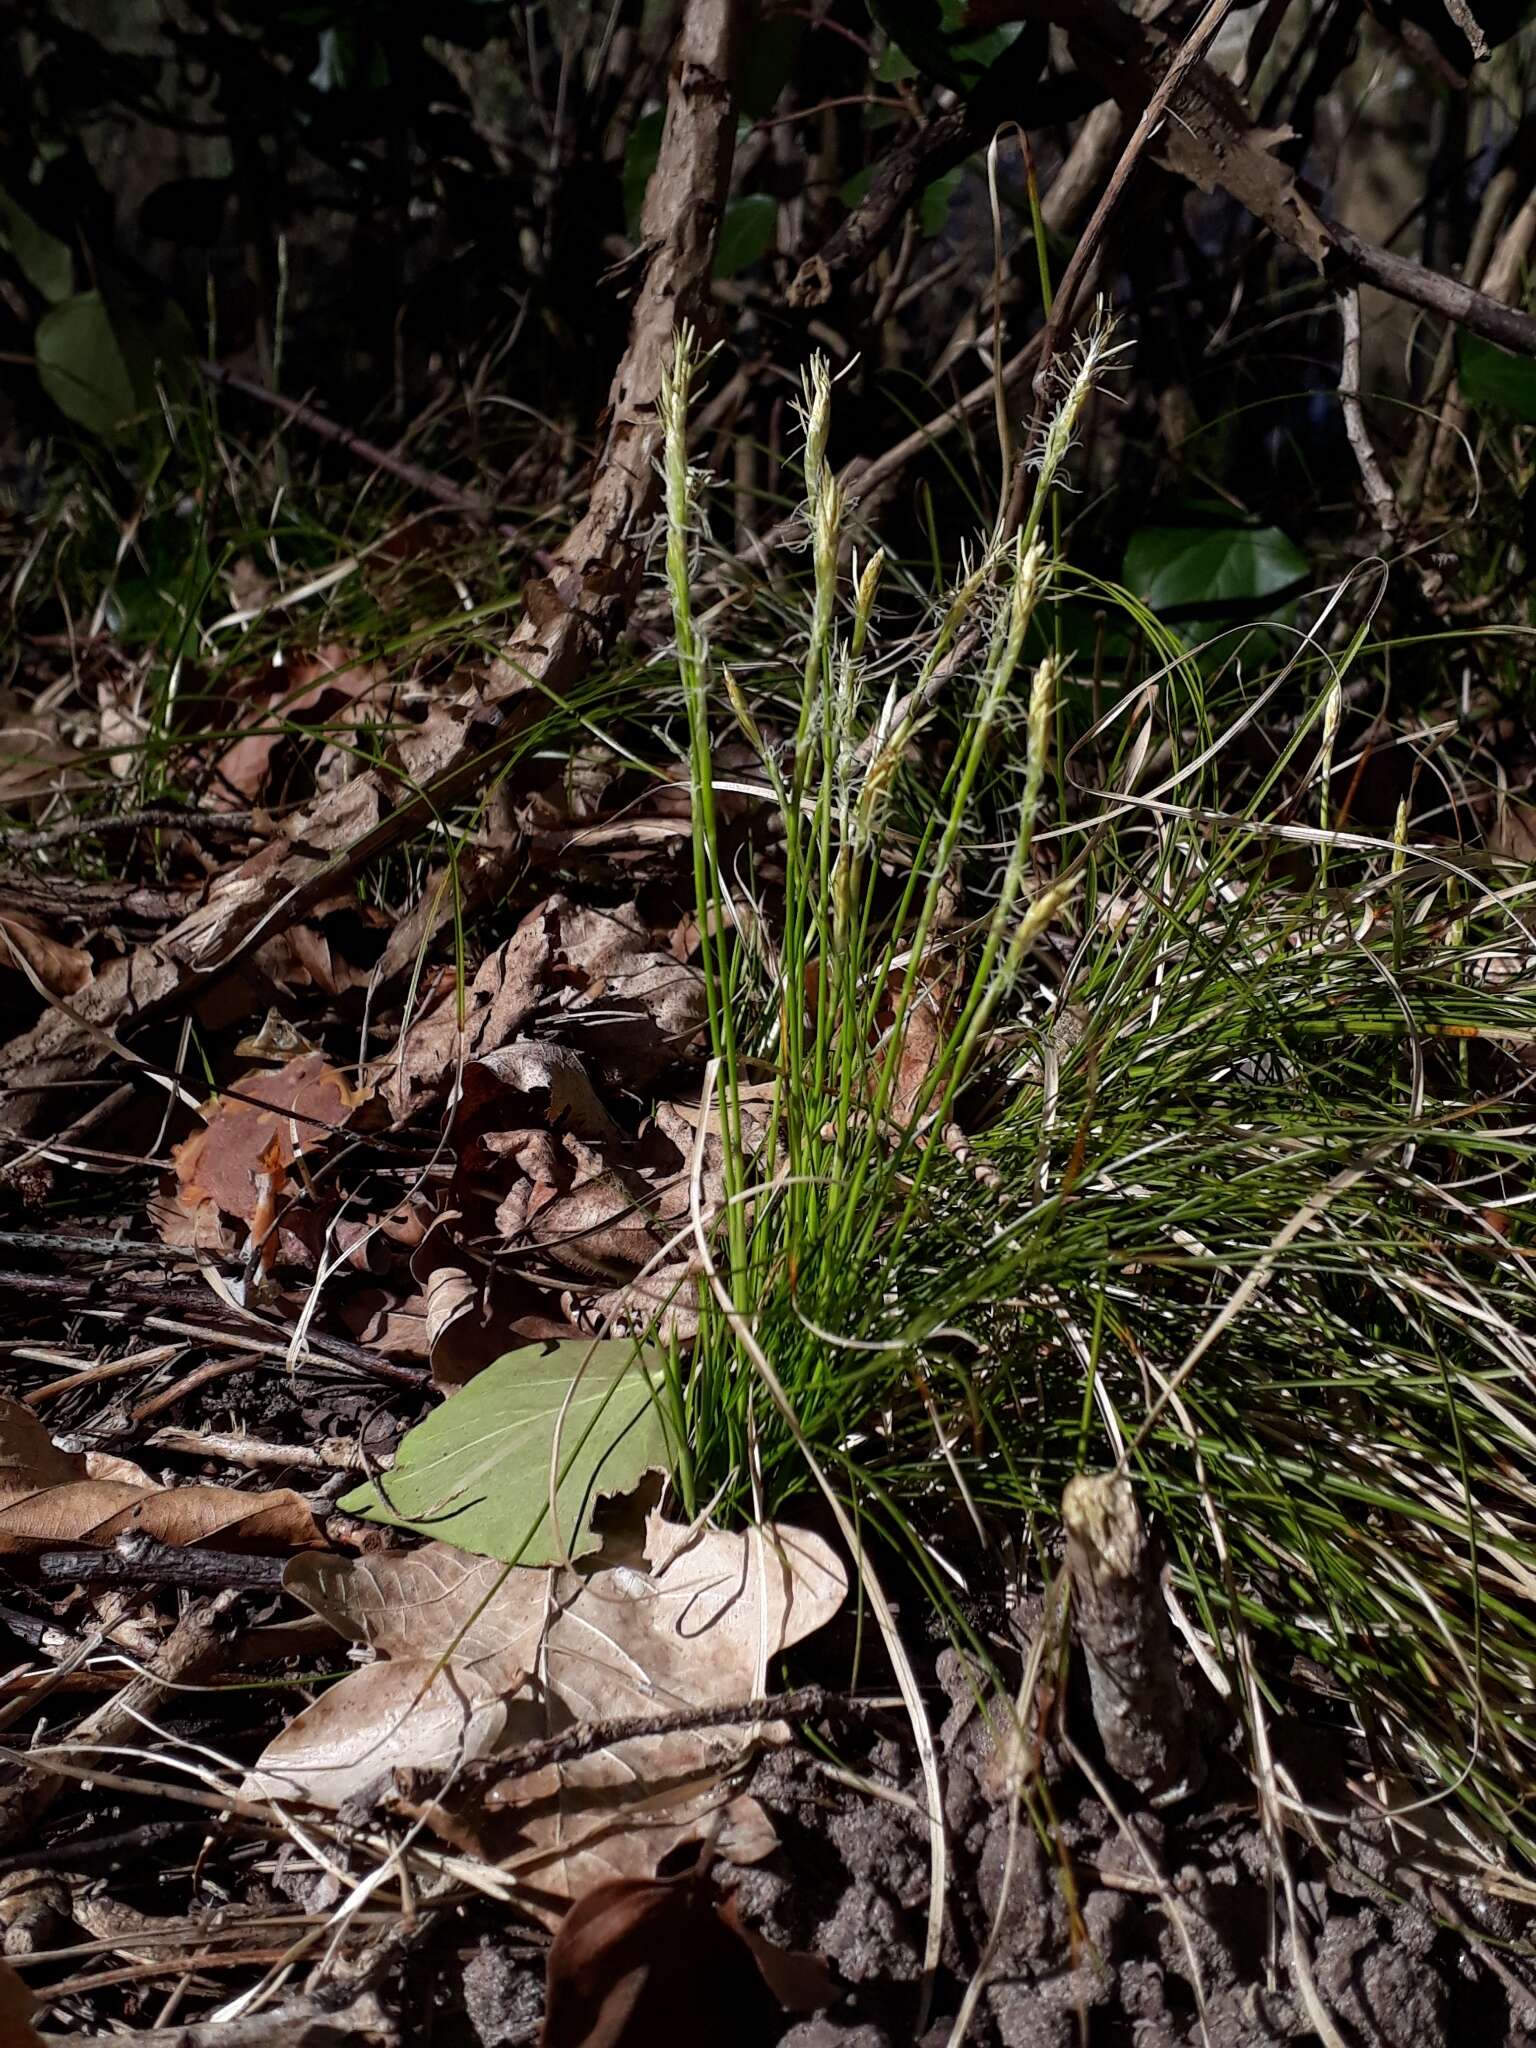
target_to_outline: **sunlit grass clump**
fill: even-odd
[[[867,1526],[902,1542],[953,1619],[1007,1542],[1048,1545],[1063,1483],[1078,1469],[1122,1465],[1167,1533],[1183,1630],[1214,1682],[1252,1722],[1286,1700],[1295,1666],[1350,1720],[1358,1786],[1400,1815],[1398,1841],[1487,1862],[1536,1848],[1523,1792],[1534,1758],[1536,1275],[1527,1252],[1535,1130],[1527,1108],[1536,1023],[1527,871],[1442,840],[1355,830],[1340,799],[1354,763],[1338,756],[1343,685],[1379,657],[1333,595],[1267,674],[1190,651],[1122,590],[1077,576],[1054,543],[1051,510],[1077,407],[1110,353],[1099,333],[1058,390],[1024,527],[983,540],[925,624],[884,599],[893,575],[843,501],[827,459],[831,382],[815,367],[803,407],[809,578],[794,643],[729,667],[706,646],[692,595],[701,485],[684,452],[694,349],[682,338],[668,392],[667,569],[692,757],[695,875],[727,1196],[698,1227],[703,1325],[686,1375],[686,1502],[771,1512],[823,1473]],[[1088,594],[1140,654],[1118,696],[1088,691],[1066,652],[1068,603]],[[722,831],[713,795],[718,746],[744,735],[761,764],[751,856]],[[769,1362],[798,1427],[775,1410],[753,1357]]]

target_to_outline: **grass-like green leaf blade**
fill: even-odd
[[[368,1483],[340,1503],[348,1511],[392,1526],[410,1528],[474,1553],[532,1567],[578,1556],[598,1547],[591,1520],[599,1499],[632,1491],[645,1473],[671,1464],[659,1401],[660,1375],[653,1358],[627,1340],[529,1346],[502,1356],[407,1434],[382,1488]],[[559,1428],[558,1539],[549,1517],[549,1474]]]

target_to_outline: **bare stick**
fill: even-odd
[[[341,2011],[329,2012],[308,2001],[253,2017],[210,2021],[139,2031],[116,2036],[125,2048],[376,2048],[392,2048],[400,2036],[371,1994]],[[77,2037],[42,2033],[38,2038],[45,2044]]]
[[[1076,301],[1109,223],[1139,161],[1178,92],[1233,4],[1233,0],[1211,0],[1172,60],[1150,97],[1057,287],[1045,331],[1034,387],[1041,395],[1062,335],[1069,333]]]
[[[1130,1480],[1121,1473],[1080,1475],[1068,1483],[1062,1501],[1075,1630],[1088,1666],[1094,1717],[1110,1767],[1158,1806],[1197,1791],[1205,1776],[1205,1764],[1190,1739],[1167,1612],[1160,1591],[1155,1549],[1141,1521]]]
[[[712,1728],[828,1717],[858,1722],[885,1713],[902,1704],[889,1698],[862,1698],[812,1685],[731,1705],[688,1708],[638,1719],[585,1722],[554,1736],[528,1742],[506,1753],[463,1768],[457,1773],[457,1782],[499,1781],[525,1775],[631,1741]]]
[[[212,361],[199,360],[197,368],[208,382],[236,391],[285,415],[289,420],[319,438],[333,442],[374,469],[391,475],[453,510],[483,523],[491,517],[492,509],[485,500],[422,466],[378,446],[333,420],[308,403],[289,398]]]
[[[1026,128],[1048,122],[1065,124],[1102,97],[1102,89],[1080,80],[1052,78],[1043,84],[1031,83],[1021,94],[982,93],[944,113],[880,159],[866,192],[817,253],[802,264],[788,290],[789,303],[802,309],[820,306],[859,277],[868,267],[929,184],[987,143],[1000,121]]]
[[[110,1549],[73,1548],[42,1552],[35,1561],[40,1579],[50,1584],[167,1584],[206,1592],[230,1589],[271,1591],[281,1586],[284,1561],[281,1557],[264,1557],[169,1545],[138,1532],[125,1532]]]
[[[1339,272],[1373,285],[1391,295],[1435,314],[1505,348],[1536,357],[1536,319],[1456,280],[1363,240],[1337,221],[1324,221],[1337,253]]]
[[[1343,337],[1339,391],[1347,435],[1384,539],[1390,543],[1400,532],[1401,519],[1394,493],[1377,459],[1363,415],[1360,390],[1361,332],[1359,293],[1351,287],[1340,293],[1338,301]]]

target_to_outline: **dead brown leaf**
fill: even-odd
[[[67,771],[82,758],[77,749],[63,740],[59,730],[57,714],[38,710],[10,690],[0,690],[0,803],[13,808],[82,782],[83,778],[71,778]]]
[[[1536,807],[1512,798],[1506,798],[1497,808],[1489,832],[1489,844],[1493,852],[1508,859],[1528,864],[1536,862]]]
[[[647,1224],[645,1212],[649,1191],[639,1177],[606,1162],[600,1152],[573,1135],[534,1130],[498,1134],[481,1140],[483,1147],[515,1162],[520,1175],[496,1210],[496,1226],[509,1246],[537,1247],[577,1273],[608,1279],[619,1277],[612,1269],[644,1266],[661,1248]]]
[[[38,2004],[24,1982],[8,1962],[0,1960],[0,2040],[9,2048],[44,2048],[44,2043],[32,2023]]]
[[[344,1633],[375,1648],[381,1660],[344,1678],[269,1745],[252,1780],[255,1791],[337,1805],[397,1767],[445,1769],[571,1728],[651,1717],[663,1701],[671,1708],[730,1706],[761,1694],[770,1661],[831,1618],[846,1596],[846,1575],[831,1548],[809,1532],[772,1526],[740,1534],[680,1528],[654,1513],[647,1518],[644,1556],[650,1570],[618,1565],[591,1574],[510,1568],[435,1543],[417,1552],[295,1558],[285,1577],[287,1588]],[[731,1795],[727,1783],[756,1742],[785,1732],[742,1725],[612,1741],[593,1753],[531,1772],[486,1775],[451,1811],[425,1809],[465,1843],[501,1818],[518,1838],[506,1865],[547,1901],[544,1916],[614,1878],[649,1877],[667,1854],[722,1814],[721,1851],[751,1861],[772,1847],[772,1831],[755,1802]]]
[[[703,976],[696,967],[678,961],[665,938],[652,936],[635,903],[612,910],[566,910],[561,919],[557,965],[564,970],[568,985],[556,1004],[579,1051],[599,1061],[627,1086],[643,1086],[689,1055],[707,1014]]]
[[[292,742],[285,723],[324,724],[352,723],[388,686],[384,672],[359,658],[355,650],[329,642],[310,653],[297,654],[265,677],[261,704],[242,722],[247,729],[221,752],[214,766],[211,793],[213,802],[226,808],[240,808],[256,802],[265,792],[278,750]],[[325,785],[324,758],[316,780]]]
[[[125,1460],[87,1456],[60,1450],[36,1415],[22,1404],[0,1395],[0,1554],[74,1545],[106,1546],[124,1532],[140,1532],[168,1544],[248,1550],[283,1550],[322,1545],[323,1538],[310,1509],[298,1495],[284,1489],[249,1494],[211,1484],[160,1488]]]
[[[692,2043],[728,2038],[740,2048],[774,2042],[782,2031],[784,2010],[810,2011],[833,2002],[839,1990],[819,1959],[779,1950],[741,1925],[733,1897],[722,1902],[706,1875],[696,1870],[671,1879],[619,1880],[598,1887],[570,1908],[551,1945],[546,1966],[546,2014],[540,2048],[650,2048],[661,2042]]]
[[[396,1047],[371,1070],[396,1119],[403,1120],[445,1092],[465,1062],[499,1051],[511,1042],[537,1006],[546,988],[553,951],[558,902],[543,905],[524,919],[511,939],[483,962],[465,996],[461,1026],[457,978],[449,971],[426,995],[421,1006],[402,1031]]]
[[[310,1051],[274,1070],[242,1077],[236,1093],[214,1097],[203,1109],[204,1127],[172,1150],[177,1184],[173,1199],[154,1208],[166,1243],[232,1250],[234,1246],[223,1219],[245,1222],[267,1265],[276,1256],[277,1240],[273,1228],[297,1158],[320,1150],[336,1130],[346,1125],[365,1096],[318,1053]]]
[[[904,1125],[911,1121],[927,1083],[934,1070],[944,1041],[947,988],[942,976],[930,976],[919,980],[913,989],[902,1024],[894,1074],[885,1112],[893,1124]],[[903,976],[892,975],[886,997],[876,1019],[883,1040],[895,1031]]]
[[[12,912],[0,912],[0,966],[18,971],[15,956],[19,956],[39,982],[52,994],[62,996],[73,994],[92,978],[94,970],[90,955],[82,949],[64,944],[52,938],[35,921]]]

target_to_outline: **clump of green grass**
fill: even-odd
[[[1330,814],[1345,678],[1373,658],[1363,623],[1329,655],[1330,605],[1281,666],[1253,678],[1189,650],[1122,590],[1077,577],[1047,536],[1074,407],[1106,361],[1098,334],[1058,393],[1027,526],[981,545],[928,629],[885,643],[878,555],[844,557],[846,513],[825,458],[831,383],[814,368],[804,408],[809,587],[795,661],[768,659],[746,684],[714,659],[696,622],[691,574],[699,488],[684,453],[693,347],[682,337],[668,394],[668,570],[693,769],[695,874],[725,1157],[725,1193],[686,1403],[686,1501],[771,1511],[811,1484],[805,1449],[863,1522],[900,1541],[951,1615],[976,1560],[948,1547],[958,1513],[982,1550],[1053,1522],[1064,1481],[1084,1467],[1127,1468],[1168,1533],[1185,1630],[1216,1679],[1255,1717],[1273,1709],[1298,1656],[1352,1713],[1366,1794],[1403,1813],[1398,1838],[1484,1863],[1536,1851],[1526,1800],[1536,1682],[1536,1536],[1528,1479],[1536,1436],[1535,1131],[1523,1106],[1536,1039],[1529,871],[1444,842],[1359,832]],[[1096,720],[1057,645],[1061,601],[1087,593],[1139,636],[1144,666]],[[769,848],[754,871],[726,865],[712,797],[714,750],[728,725],[758,750]],[[766,1400],[752,1354],[770,1361],[797,1428]],[[773,1097],[758,1125],[745,1086],[767,1075]],[[1258,765],[1237,744],[1251,727],[1273,739]]]

